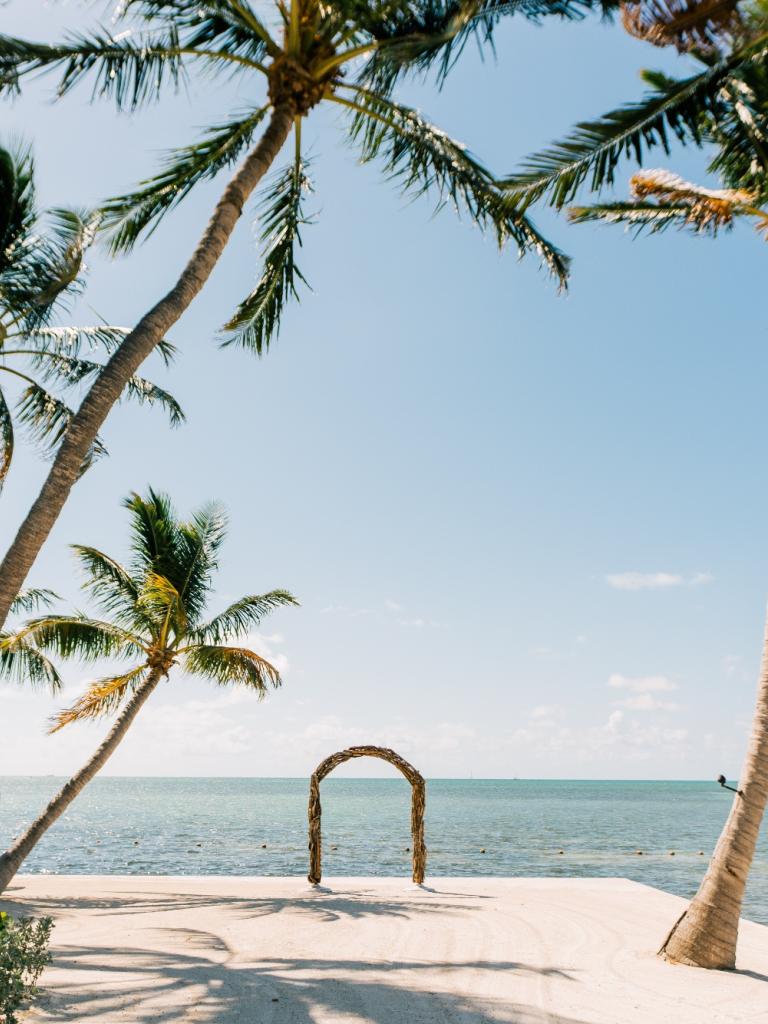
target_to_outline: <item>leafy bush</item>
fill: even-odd
[[[48,916],[37,920],[26,918],[15,920],[4,912],[0,912],[0,1023],[5,1024],[17,1024],[16,1011],[37,993],[36,982],[51,958],[47,949],[53,922]]]

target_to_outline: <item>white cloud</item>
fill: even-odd
[[[629,690],[634,693],[667,692],[677,690],[677,684],[666,676],[660,675],[640,677],[628,677],[614,672],[609,678],[608,686],[613,688]]]
[[[676,703],[657,698],[650,693],[639,693],[614,702],[615,706],[637,711],[653,711],[657,710],[670,711],[674,711],[679,710],[680,705]]]
[[[384,607],[389,611],[394,612],[404,612],[404,607],[398,603],[390,599],[386,599],[384,603]]]
[[[615,589],[634,591],[649,589],[663,589],[684,586],[698,586],[712,582],[714,578],[712,574],[707,572],[698,572],[688,577],[677,573],[663,572],[645,573],[634,571],[629,571],[621,573],[605,575],[605,579],[609,586]]]

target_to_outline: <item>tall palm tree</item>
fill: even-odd
[[[680,80],[651,71],[643,74],[652,91],[643,101],[620,107],[596,121],[581,123],[568,137],[529,159],[522,172],[505,183],[522,203],[547,200],[558,209],[570,204],[584,183],[595,193],[614,183],[615,170],[625,157],[641,163],[647,151],[659,147],[669,154],[673,137],[683,144],[709,145],[714,153],[708,168],[726,187],[710,190],[662,169],[640,172],[631,177],[631,200],[572,207],[568,213],[572,222],[603,220],[654,233],[673,226],[711,235],[731,227],[736,218],[750,218],[764,235],[768,229],[768,4],[765,0],[623,0],[622,24],[634,35],[658,46],[670,46],[698,61],[704,70]],[[739,920],[744,891],[768,797],[768,635],[767,631],[751,736],[737,794],[700,888],[663,943],[659,953],[668,960],[708,968],[730,969],[735,966]]]
[[[58,209],[44,215],[37,209],[33,160],[29,148],[0,149],[0,488],[11,466],[15,443],[15,426],[22,426],[47,454],[55,451],[75,414],[63,397],[100,373],[102,364],[82,356],[83,350],[112,352],[128,333],[127,329],[106,325],[79,327],[53,325],[57,310],[82,289],[83,258],[95,234],[96,221],[77,211]],[[158,403],[166,408],[174,425],[184,420],[182,411],[170,394],[135,374],[127,381],[122,393],[143,402]],[[97,434],[82,459],[81,470],[105,449]],[[157,347],[167,362],[175,350],[163,339]],[[18,385],[16,404],[2,384]]]
[[[197,247],[171,290],[153,306],[115,352],[85,398],[64,439],[51,472],[0,566],[0,624],[64,505],[83,458],[126,382],[199,293],[222,253],[246,203],[293,132],[293,152],[286,168],[272,181],[263,198],[263,268],[255,286],[227,323],[227,341],[264,352],[277,331],[283,306],[303,279],[294,259],[301,229],[307,223],[302,202],[311,184],[301,145],[301,123],[318,105],[329,103],[347,115],[347,130],[364,161],[380,158],[387,173],[409,194],[432,193],[440,207],[447,202],[464,210],[474,224],[493,233],[501,247],[510,240],[521,253],[533,251],[562,284],[567,274],[567,259],[544,239],[481,163],[463,146],[425,120],[418,111],[394,100],[394,88],[407,74],[436,68],[440,80],[449,73],[469,39],[488,46],[498,20],[515,12],[535,21],[549,15],[576,20],[588,11],[611,12],[619,0],[275,0],[255,7],[249,0],[121,0],[115,15],[120,33],[99,29],[49,46],[0,35],[0,89],[15,91],[24,75],[59,68],[59,96],[91,75],[96,95],[113,99],[120,108],[135,109],[158,99],[167,86],[176,86],[193,66],[209,76],[237,78],[247,84],[241,93],[261,98],[208,130],[200,140],[169,154],[160,174],[145,181],[138,191],[108,201],[104,212],[115,252],[128,250],[201,182],[245,157],[222,193]]]
[[[127,568],[94,547],[75,545],[74,550],[85,574],[84,588],[106,616],[104,620],[80,613],[68,615],[41,614],[11,633],[0,634],[0,673],[59,689],[61,680],[49,655],[86,662],[114,659],[128,661],[130,666],[92,683],[77,701],[54,717],[52,732],[78,721],[119,714],[97,751],[51,800],[43,812],[0,858],[0,892],[6,887],[32,849],[114,752],[150,695],[177,664],[187,675],[202,675],[220,686],[239,685],[251,689],[259,700],[282,680],[276,667],[247,646],[238,643],[274,609],[298,603],[285,589],[243,597],[212,618],[204,620],[220,549],[226,533],[226,519],[220,507],[211,503],[184,522],[178,518],[168,498],[151,490],[145,499],[134,493],[124,503],[130,514],[132,561]],[[28,591],[16,599],[22,611],[51,598],[47,591]]]

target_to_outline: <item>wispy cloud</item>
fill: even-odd
[[[612,588],[622,590],[635,591],[649,589],[664,589],[687,586],[694,587],[710,583],[714,578],[710,572],[698,572],[688,576],[682,574],[666,572],[645,573],[636,571],[628,571],[622,573],[605,575],[605,580]]]
[[[639,677],[628,677],[614,672],[609,678],[608,686],[613,688],[624,689],[637,693],[664,692],[675,691],[678,687],[674,681],[663,675],[659,675]]]

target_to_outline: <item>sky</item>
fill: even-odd
[[[170,335],[181,351],[169,374],[152,357],[142,371],[171,388],[189,417],[173,432],[159,412],[120,406],[103,431],[111,454],[82,478],[29,578],[83,607],[69,543],[89,543],[124,558],[128,530],[121,497],[150,485],[168,492],[185,514],[213,497],[225,503],[231,520],[213,608],[246,593],[288,587],[302,603],[266,619],[251,642],[283,671],[284,686],[265,702],[176,674],[156,692],[104,773],[116,775],[304,776],[335,749],[366,742],[392,746],[430,777],[708,779],[738,774],[752,715],[768,585],[765,384],[768,362],[763,302],[765,243],[746,225],[714,241],[679,235],[634,240],[619,228],[572,225],[543,209],[536,222],[575,259],[571,288],[564,297],[530,259],[499,253],[491,239],[427,200],[407,201],[375,165],[360,166],[335,111],[318,110],[304,128],[315,186],[299,264],[312,287],[287,311],[279,339],[265,359],[218,346],[217,332],[255,280],[259,265],[257,207],[252,201],[209,285]],[[639,69],[649,66],[684,75],[685,60],[640,43],[600,20],[537,26],[512,18],[498,30],[496,60],[468,51],[441,91],[430,82],[406,85],[398,93],[503,175],[572,126],[642,94]],[[34,145],[42,205],[92,205],[150,175],[166,148],[186,143],[253,97],[192,77],[187,90],[139,113],[119,115],[85,87],[54,104],[52,78],[43,78],[2,109],[2,140],[22,136]],[[129,327],[162,295],[188,258],[225,177],[197,189],[152,238],[126,259],[91,253],[87,293],[72,313],[72,324],[99,316]],[[73,726],[46,737],[46,719],[94,676],[93,668],[69,664],[62,699],[0,682],[0,774],[70,774],[95,749],[107,723]],[[106,9],[94,3],[12,0],[0,14],[4,33],[50,40],[92,24]],[[11,537],[42,482],[46,466],[29,447],[20,449],[0,503],[2,544]],[[649,162],[706,183],[706,153],[676,150]],[[367,760],[346,768],[349,775],[388,775],[389,767]]]

